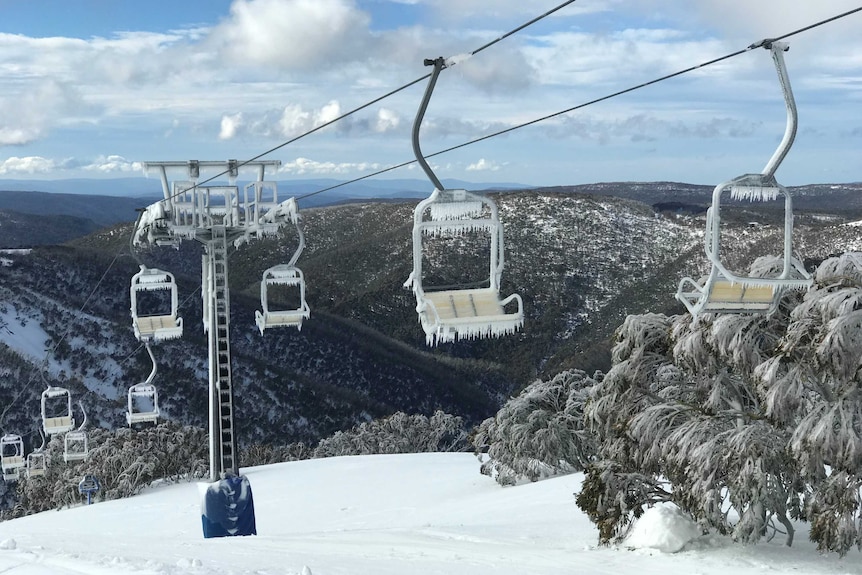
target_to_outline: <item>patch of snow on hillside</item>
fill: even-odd
[[[44,359],[46,351],[46,342],[51,339],[38,322],[22,316],[14,306],[8,303],[0,309],[0,324],[6,327],[0,330],[0,341],[21,355],[33,359],[37,364]]]

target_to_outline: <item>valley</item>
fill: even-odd
[[[705,219],[697,210],[661,210],[633,199],[579,191],[537,189],[495,193],[505,227],[506,255],[502,294],[517,293],[524,299],[525,327],[513,336],[427,347],[414,310],[416,298],[402,286],[411,269],[411,229],[413,201],[352,203],[301,210],[308,245],[298,263],[306,278],[311,316],[300,330],[269,330],[262,337],[254,323],[254,310],[259,308],[258,286],[263,269],[287,260],[295,247],[295,236],[257,242],[230,253],[230,275],[233,354],[240,442],[245,444],[311,442],[356,424],[399,411],[430,414],[438,408],[476,423],[494,413],[506,399],[532,381],[574,366],[590,372],[609,368],[609,338],[627,314],[648,311],[679,313],[683,307],[673,297],[681,276],[700,277],[708,270],[702,247]],[[35,245],[31,251],[7,251],[0,273],[0,405],[4,406],[3,428],[22,430],[31,443],[38,441],[39,395],[47,383],[68,387],[85,408],[90,426],[122,427],[126,388],[145,379],[152,365],[133,335],[129,315],[129,281],[141,263],[168,270],[177,275],[185,337],[156,345],[159,389],[164,417],[181,424],[206,425],[207,345],[201,325],[200,246],[188,241],[177,250],[165,248],[129,253],[130,221],[110,226],[58,245]],[[860,228],[843,224],[855,216],[854,207],[827,202],[822,210],[799,210],[794,244],[800,255],[813,263],[840,251],[862,249]],[[732,268],[743,269],[758,255],[781,251],[782,233],[775,212],[746,205],[731,210],[723,237]],[[470,274],[484,266],[465,243],[457,249],[434,248],[429,256],[442,268]],[[686,197],[686,203],[704,205],[710,190],[702,187]],[[663,201],[669,193],[658,184],[645,198]],[[21,220],[33,235],[39,220]],[[19,344],[25,333],[30,344]]]

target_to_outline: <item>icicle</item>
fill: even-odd
[[[426,332],[426,342],[430,347],[438,344],[460,340],[471,340],[515,334],[523,325],[523,319],[507,319],[495,321],[480,321],[475,323],[458,325],[454,330],[451,326],[440,325],[428,326],[432,328]]]
[[[134,278],[134,282],[136,289],[149,291],[160,290],[173,289],[174,282],[168,273],[158,269],[152,268],[146,268],[142,264],[141,270]]]
[[[296,285],[302,281],[301,273],[299,272],[298,268],[291,266],[274,266],[265,271],[264,279],[268,284],[283,285]]]
[[[461,221],[454,221],[450,224],[446,225],[423,226],[422,231],[425,235],[435,237],[455,237],[477,232],[486,232],[493,233],[498,227],[497,223],[490,220],[463,220]]]
[[[473,218],[481,215],[483,207],[482,201],[441,201],[430,204],[430,216],[433,221],[452,220],[467,218]]]
[[[730,190],[731,198],[735,200],[766,201],[775,200],[778,196],[780,191],[778,187],[772,186],[755,185],[747,184],[732,184]]]

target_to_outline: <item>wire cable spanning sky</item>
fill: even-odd
[[[426,73],[423,58],[465,53],[555,6],[560,1],[462,0],[192,0],[183,3],[149,2],[145,10],[136,2],[38,0],[25,3],[0,3],[0,179],[141,176],[139,161],[156,160],[251,158]],[[742,46],[859,7],[859,0],[826,0],[816,3],[732,0],[581,0],[451,69],[441,79],[423,127],[423,148],[436,151],[484,136],[722,55]],[[551,185],[622,180],[667,180],[711,183],[758,168],[769,157],[783,131],[784,106],[768,53],[759,51],[668,82],[439,157],[434,167],[440,177],[487,182]],[[800,135],[778,176],[784,184],[862,181],[862,46],[858,15],[791,39],[786,61],[800,112]],[[283,162],[279,179],[320,178],[348,180],[402,161],[410,155],[409,127],[421,96],[421,86],[403,91],[272,155]],[[391,177],[422,177],[408,166]]]

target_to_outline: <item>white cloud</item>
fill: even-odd
[[[364,46],[371,36],[368,31],[369,17],[349,0],[235,0],[230,9],[230,17],[218,26],[210,37],[220,43],[219,50],[235,63],[303,70],[314,69],[331,59],[353,61],[365,52]]]
[[[545,0],[541,2],[534,0],[527,2],[520,0],[495,0],[491,3],[486,0],[428,0],[428,4],[432,6],[437,18],[446,21],[460,21],[478,18],[487,21],[491,19],[503,19],[510,20],[513,16],[520,17],[534,17],[554,8],[561,3],[557,0]],[[553,17],[570,17],[593,13],[605,12],[613,9],[621,0],[593,0],[589,2],[577,2],[561,9],[555,13]]]
[[[130,161],[119,155],[109,155],[107,156],[99,156],[90,164],[82,166],[82,169],[88,171],[94,171],[102,173],[127,172],[141,172],[143,168],[143,163],[135,161]]]
[[[69,125],[81,121],[93,109],[84,102],[75,86],[48,78],[38,78],[27,81],[20,80],[11,84],[0,99],[0,145],[22,145],[36,141],[45,136],[54,126],[62,124]],[[0,69],[4,68],[0,58]]]
[[[0,174],[4,175],[19,174],[26,174],[49,173],[57,168],[57,163],[53,160],[38,156],[20,157],[11,156],[0,163]]]
[[[244,132],[260,137],[283,139],[291,139],[331,123],[345,113],[338,101],[333,100],[318,108],[308,108],[296,103],[289,104],[278,110],[269,110],[254,118],[249,118],[244,114],[222,115],[220,134],[226,139],[235,137]],[[334,124],[332,129],[343,135],[357,135],[380,134],[395,131],[402,125],[399,113],[389,108],[380,108],[374,116],[351,115]]]
[[[372,0],[300,0],[234,0],[222,21],[192,29],[139,32],[133,20],[122,25],[128,31],[101,38],[36,38],[0,33],[0,146],[28,146],[16,153],[94,158],[108,136],[113,150],[127,157],[152,156],[152,151],[218,157],[251,157],[277,143],[305,133],[350,110],[428,72],[421,59],[468,52],[557,4],[558,0]],[[442,74],[422,130],[422,143],[429,153],[582,103],[735,50],[764,37],[788,31],[859,5],[857,0],[820,0],[787,7],[787,0],[593,0],[575,3]],[[655,141],[657,150],[678,140],[695,141],[710,153],[723,149],[725,137],[748,136],[761,120],[769,135],[775,123],[783,122],[783,110],[769,55],[759,50],[593,106],[569,120],[552,120],[523,131],[536,136],[525,149],[506,156],[515,137],[488,139],[486,157],[511,162],[505,172],[522,171],[522,181],[543,181],[548,170],[528,173],[530,161],[545,161],[561,137],[572,143]],[[800,129],[834,138],[858,128],[854,106],[862,97],[862,52],[859,48],[859,14],[792,38],[787,61],[800,109]],[[409,156],[409,128],[424,85],[417,85],[386,100],[377,109],[365,109],[302,141],[306,156],[349,159],[356,163],[297,161],[285,168],[293,173],[341,173],[361,165],[394,165]],[[386,2],[419,3],[416,9],[395,11],[371,27],[370,16],[394,7]],[[105,158],[87,165],[90,172],[125,169]],[[844,164],[854,164],[853,149],[843,149]],[[19,168],[38,170],[50,165],[22,162]],[[421,14],[421,20],[392,22],[392,18]],[[72,169],[68,163],[54,163],[54,170]],[[471,172],[492,165],[475,163]]]
[[[341,111],[339,103],[333,100],[321,108],[317,115],[316,122],[320,125],[332,122],[341,115]]]
[[[223,115],[221,121],[220,131],[218,136],[219,140],[228,140],[234,138],[237,134],[238,130],[244,125],[242,112],[231,115]]]
[[[481,53],[475,57],[468,59],[454,68],[453,73],[460,74],[472,85],[488,92],[512,94],[523,91],[535,82],[536,76],[536,71],[528,61],[520,48],[510,44],[501,46],[492,52]]]
[[[380,108],[377,114],[377,118],[373,128],[375,132],[383,133],[395,130],[399,127],[401,120],[397,112],[387,108]]]
[[[299,175],[310,175],[337,174],[341,175],[350,173],[376,170],[380,169],[380,164],[363,162],[357,163],[346,163],[324,162],[317,161],[306,158],[299,157],[292,161],[283,163],[278,172]]]
[[[632,9],[649,10],[659,8],[678,17],[679,12],[698,17],[703,22],[720,28],[731,35],[749,37],[753,41],[777,36],[859,7],[858,0],[820,0],[816,2],[794,2],[790,3],[786,0],[759,0],[755,3],[748,0],[700,0],[694,3],[689,0],[627,0]],[[851,33],[858,38],[858,19],[854,24],[850,19],[829,27],[832,37],[839,33]]]
[[[337,101],[333,100],[317,110],[307,110],[296,104],[285,106],[278,123],[280,136],[287,138],[292,138],[328,123],[334,120],[342,114],[340,105]]]
[[[478,159],[478,161],[467,166],[466,171],[497,171],[501,169],[501,164],[493,161],[486,160],[485,158]]]
[[[8,128],[4,127],[0,129],[0,145],[20,145],[25,144],[37,139],[40,134],[40,130],[32,127],[28,128],[23,128],[19,127],[15,128]]]

